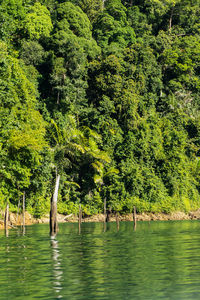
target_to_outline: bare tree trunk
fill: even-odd
[[[60,102],[60,91],[58,91],[57,96],[57,102],[56,102],[59,106]]]
[[[81,229],[82,217],[82,212],[81,205],[80,203],[79,210],[79,235],[81,233]]]
[[[19,218],[20,204],[20,198],[19,196],[18,204],[17,217],[17,225],[19,225]],[[20,226],[21,224],[21,218],[20,220]]]
[[[53,197],[52,195],[51,202],[50,219],[50,234],[51,236],[55,236],[56,235],[58,231],[57,214],[57,204],[58,192],[60,179],[60,175],[57,175],[56,178],[56,182]]]
[[[112,209],[110,206],[109,208],[106,212],[106,222],[110,222],[110,220]]]
[[[104,223],[106,220],[106,198],[104,198]]]
[[[102,0],[102,10],[104,10],[105,6],[105,1],[107,0]]]
[[[4,226],[6,237],[8,237],[8,228],[9,214],[9,204],[7,203],[5,211],[4,222]]]
[[[120,228],[119,223],[119,214],[120,213],[116,212],[116,219],[117,227],[117,231],[119,231],[119,226]]]
[[[104,233],[106,230],[106,196],[104,199]]]
[[[23,205],[22,203],[23,209],[23,213],[22,211],[23,217],[23,236],[25,233],[25,190],[23,193]]]
[[[171,11],[169,22],[169,32],[171,32],[172,24],[173,15],[174,11],[174,6]]]
[[[133,214],[134,228],[135,231],[136,229],[137,219],[136,212],[136,208],[134,205]]]

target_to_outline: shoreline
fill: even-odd
[[[163,213],[143,213],[137,214],[137,221],[165,221],[192,220],[196,220],[200,219],[200,209],[188,213],[180,212],[174,212],[169,214]],[[49,223],[49,216],[47,215],[38,219],[34,217],[27,212],[25,214],[25,225],[41,224],[45,224]],[[57,214],[58,223],[78,223],[78,217],[72,214],[67,216],[61,214]],[[11,212],[9,216],[9,221],[10,225],[9,228],[13,228],[13,227],[22,225],[22,218],[23,217]],[[104,214],[97,214],[97,215],[82,217],[82,223],[87,222],[104,222]],[[133,221],[133,213],[123,215],[119,215],[119,221]],[[0,229],[4,229],[3,214],[0,220]],[[111,214],[109,221],[111,222],[115,222],[116,218],[114,214]]]

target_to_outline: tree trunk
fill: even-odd
[[[134,230],[136,230],[137,222],[136,208],[134,205],[133,212],[133,218],[134,226]]]
[[[57,175],[56,180],[56,182],[53,197],[52,195],[51,202],[50,219],[50,234],[51,236],[55,236],[56,235],[58,231],[57,216],[57,204],[58,192],[60,179],[60,175]]]
[[[23,197],[23,236],[25,233],[25,192],[24,190]]]
[[[59,106],[60,102],[60,91],[58,91],[57,96],[57,102],[56,102]]]
[[[172,25],[172,21],[174,12],[174,6],[171,11],[169,22],[169,32],[171,32]]]
[[[110,220],[112,209],[110,206],[109,208],[106,212],[106,222],[110,222]]]
[[[19,213],[20,213],[20,196],[18,201],[18,210],[17,210],[17,225],[19,225]],[[20,225],[21,225],[21,218],[20,218]],[[20,217],[21,217],[21,216]]]
[[[8,228],[9,214],[9,204],[7,203],[5,212],[4,221],[4,227],[6,236],[8,236]]]
[[[106,196],[104,199],[104,233],[106,230]]]
[[[105,1],[107,0],[102,0],[102,10],[104,10],[105,6]]]
[[[117,227],[117,231],[119,231],[119,226],[120,228],[119,223],[119,214],[120,213],[116,212],[116,219]]]
[[[81,204],[79,207],[79,235],[81,233],[81,229],[82,217],[82,213]]]
[[[106,198],[104,198],[104,222],[106,222]]]

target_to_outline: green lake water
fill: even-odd
[[[118,231],[115,223],[109,223],[105,233],[102,223],[82,223],[82,233],[78,235],[78,224],[60,224],[60,229],[56,238],[51,240],[48,234],[49,230],[48,225],[34,225],[26,228],[26,235],[22,235],[20,229],[12,229],[9,233],[9,237],[5,237],[4,231],[0,231],[0,300],[25,299],[59,299],[80,300],[111,299],[115,300],[136,299],[181,299],[200,299],[200,221],[178,221],[176,222],[138,222],[136,231],[133,230],[133,222],[122,222]]]

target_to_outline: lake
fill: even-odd
[[[9,231],[9,237],[5,237],[4,231],[0,231],[0,300],[25,299],[60,299],[79,300],[100,299],[104,300],[147,299],[200,299],[200,221],[169,221],[165,222],[138,222],[136,231],[133,231],[133,222],[121,222],[119,232],[115,223],[108,223],[106,233],[102,223],[82,223],[82,233],[78,234],[78,224],[68,223],[59,225],[59,233],[55,239],[50,239],[48,224],[36,225],[26,227],[26,235],[22,235],[20,229],[13,229]]]

